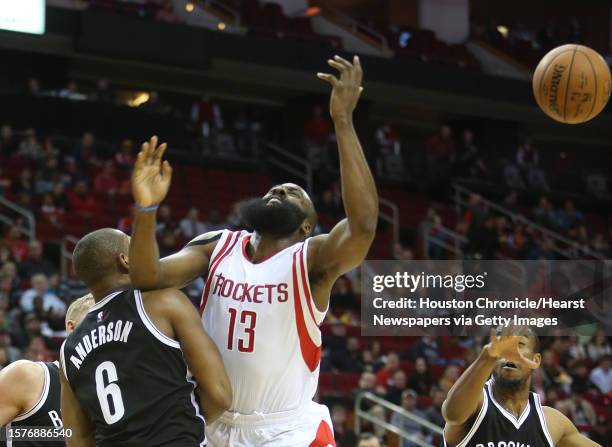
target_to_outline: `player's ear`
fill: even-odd
[[[73,331],[76,326],[75,321],[73,320],[69,320],[67,321],[66,322],[66,329],[67,333],[69,333]]]
[[[541,363],[542,357],[540,353],[535,353],[533,357],[533,361],[537,363],[537,368],[539,368]]]
[[[305,236],[309,236],[313,230],[311,222],[310,223],[308,219],[306,219],[305,218],[300,227],[300,229]]]
[[[126,274],[129,273],[129,260],[127,255],[123,253],[119,254],[118,259],[119,268],[121,272]]]

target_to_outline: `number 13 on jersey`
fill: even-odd
[[[233,350],[236,345],[239,352],[253,352],[254,346],[255,331],[257,314],[253,311],[245,310],[240,311],[231,307],[229,308],[230,318],[227,345],[228,350]],[[240,326],[236,331],[236,325],[238,319]],[[238,331],[238,335],[234,334]]]

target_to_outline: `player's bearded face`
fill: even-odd
[[[506,361],[503,359],[498,361],[493,371],[493,377],[497,386],[508,391],[516,391],[523,388],[524,385],[531,375],[531,370],[511,363],[512,367],[508,366]]]
[[[281,200],[270,203],[261,198],[254,198],[244,203],[240,208],[240,214],[245,224],[259,234],[277,237],[289,236],[298,229],[306,217],[306,212],[297,205],[286,198]]]

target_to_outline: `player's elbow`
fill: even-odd
[[[449,401],[448,397],[443,403],[441,411],[442,415],[444,419],[447,424],[456,425],[460,425],[465,423],[469,417],[469,414],[466,418],[464,411],[457,405]]]
[[[208,397],[220,411],[225,411],[229,409],[232,403],[233,395],[231,387],[228,379],[226,383],[217,383],[209,392]]]

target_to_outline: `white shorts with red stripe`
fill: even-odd
[[[227,412],[207,427],[207,447],[335,447],[331,420],[329,411],[327,407],[314,402],[310,402],[297,410],[282,413],[254,415],[240,415],[236,413]]]

